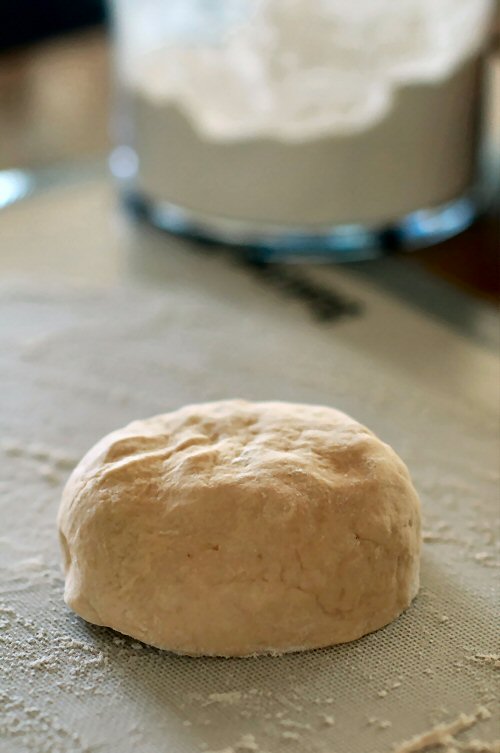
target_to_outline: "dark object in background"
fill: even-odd
[[[99,24],[105,20],[104,4],[103,0],[33,0],[0,0],[0,50],[30,43],[55,35],[79,28]]]

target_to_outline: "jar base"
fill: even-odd
[[[472,224],[479,212],[479,204],[472,191],[436,207],[414,211],[394,222],[381,225],[349,224],[338,225],[312,230],[307,228],[260,224],[222,218],[207,218],[168,202],[154,201],[129,186],[122,189],[121,196],[123,204],[132,215],[148,222],[161,230],[202,242],[242,247],[254,258],[261,261],[323,261],[344,262],[371,259],[398,251],[409,251],[433,245],[460,233]]]

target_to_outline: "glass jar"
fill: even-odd
[[[283,0],[113,0],[113,12],[118,94],[117,126],[118,144],[111,161],[113,172],[122,179],[126,200],[158,225],[172,231],[261,248],[269,256],[320,253],[339,258],[366,256],[387,245],[413,246],[432,242],[460,231],[472,221],[476,206],[475,188],[481,103],[481,59],[492,13],[493,0]]]

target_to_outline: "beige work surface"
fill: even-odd
[[[49,189],[0,213],[0,752],[5,753],[192,753],[200,750],[281,753],[385,753],[438,724],[480,711],[475,724],[439,750],[489,750],[472,745],[471,740],[491,742],[500,735],[495,686],[498,676],[498,580],[500,575],[498,473],[499,362],[494,344],[497,323],[490,310],[415,270],[391,260],[356,268],[297,267],[260,270],[238,262],[216,249],[204,250],[128,224],[114,208],[113,196],[102,179]],[[421,592],[411,608],[394,624],[353,644],[288,656],[235,660],[182,658],[82,622],[65,607],[54,518],[61,490],[71,466],[99,436],[135,418],[173,409],[187,402],[232,397],[305,401],[336,406],[365,423],[394,446],[408,464],[423,502],[425,521]]]

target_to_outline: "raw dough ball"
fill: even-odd
[[[258,403],[234,400],[183,407],[178,411],[135,422],[103,438],[81,461],[66,484],[58,519],[66,573],[65,601],[74,611],[92,623],[107,626],[158,647],[182,653],[230,656],[293,651],[350,641],[390,623],[410,604],[419,587],[420,505],[406,467],[392,449],[352,418],[331,408],[274,402]]]

